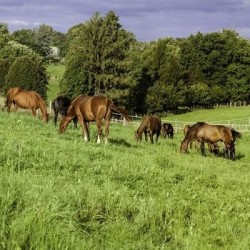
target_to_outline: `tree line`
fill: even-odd
[[[119,18],[114,11],[109,11],[104,17],[97,12],[87,22],[72,26],[66,34],[55,31],[52,27],[44,24],[33,30],[24,29],[9,33],[7,24],[0,24],[0,87],[4,92],[13,85],[36,90],[46,98],[48,79],[45,64],[52,62],[65,63],[65,72],[60,86],[61,92],[72,98],[83,93],[88,95],[103,94],[132,112],[141,114],[150,113],[176,112],[181,109],[197,107],[197,106],[210,107],[217,103],[250,102],[250,41],[241,37],[233,30],[226,30],[204,34],[199,32],[186,38],[176,38],[168,37],[149,42],[139,42],[133,33],[125,30],[119,22]],[[59,49],[59,53],[54,55],[52,51],[53,46]]]

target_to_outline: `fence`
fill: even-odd
[[[250,132],[250,116],[249,118],[235,119],[231,120],[215,121],[210,121],[207,123],[211,124],[226,125],[224,126],[232,127],[236,130],[240,132]],[[162,119],[162,123],[167,122],[172,124],[175,130],[175,133],[181,132],[182,134],[184,126],[187,125],[191,125],[196,123],[198,121],[182,121],[176,120],[178,119],[172,120]],[[117,113],[113,113],[113,116],[112,121],[115,122],[126,124],[126,120],[122,117],[122,115]],[[143,118],[142,116],[136,116],[130,116],[132,119],[132,124],[134,124],[137,126],[140,124]]]

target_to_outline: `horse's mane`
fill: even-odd
[[[74,112],[75,114],[75,107],[76,103],[80,101],[83,97],[87,97],[84,95],[80,95],[76,97],[71,103],[67,111],[67,114],[72,115]]]

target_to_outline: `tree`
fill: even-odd
[[[36,29],[35,30],[35,39],[37,46],[38,53],[46,59],[47,59],[50,57],[51,53],[51,48],[50,48],[52,41],[53,32],[53,28],[52,27],[48,25],[42,24]]]
[[[39,47],[37,42],[35,38],[35,30],[27,29],[22,29],[20,30],[14,31],[11,36],[12,40],[13,40],[20,44],[24,45],[28,47],[34,51],[38,53],[39,53]]]
[[[38,57],[23,56],[16,59],[11,66],[6,77],[5,91],[12,87],[19,87],[23,88],[27,90],[32,90],[38,92],[45,100],[47,96],[46,91],[47,93],[48,78],[45,67],[44,67],[42,62],[39,57]]]
[[[0,50],[5,46],[10,39],[10,36],[7,24],[3,23],[0,23]]]
[[[12,60],[8,59],[0,59],[0,92],[2,92],[5,86],[5,83],[6,77],[8,73],[10,67],[12,63]]]
[[[62,83],[64,89],[85,90],[87,94],[105,94],[115,101],[119,101],[120,103],[124,103],[130,86],[129,74],[127,66],[127,54],[131,45],[135,40],[133,35],[125,31],[119,23],[117,17],[114,12],[110,11],[106,16],[102,17],[99,13],[95,13],[91,19],[87,22],[85,24],[79,25],[70,31],[70,36],[73,38],[69,46],[69,50],[66,57],[66,72],[75,71],[81,72],[81,79],[76,76],[71,81],[65,73]],[[82,62],[76,65],[74,62],[80,62],[78,58],[82,58]],[[74,84],[74,87],[70,86],[73,80]],[[74,93],[74,95],[81,94],[79,93]],[[78,66],[74,70],[73,67]]]

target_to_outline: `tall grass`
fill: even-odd
[[[181,133],[175,135],[173,140],[160,138],[159,143],[152,145],[146,142],[136,143],[132,135],[137,125],[129,125],[111,124],[109,144],[96,145],[96,126],[91,123],[91,140],[88,144],[83,141],[80,128],[74,129],[72,123],[62,136],[50,121],[47,125],[25,113],[10,113],[0,112],[0,129],[1,133],[0,150],[0,248],[5,249],[201,249],[249,249],[250,245],[250,196],[249,149],[250,139],[249,134],[244,134],[242,139],[236,143],[236,161],[230,161],[207,153],[207,157],[202,157],[198,151],[193,150],[188,154],[179,154],[180,141],[183,137]]]

